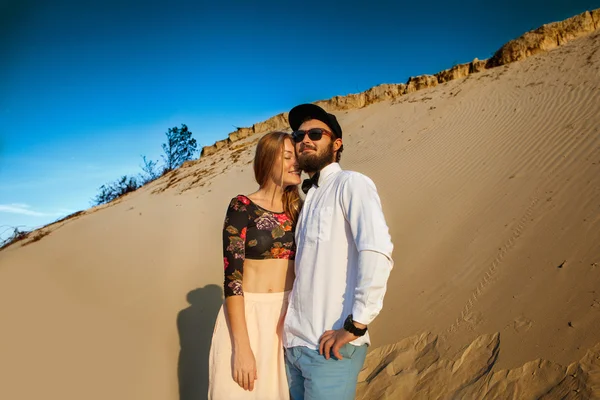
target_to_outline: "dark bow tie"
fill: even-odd
[[[312,178],[306,179],[303,181],[302,186],[302,190],[306,195],[310,189],[313,185],[318,187],[318,183],[320,172],[316,172],[313,176]]]

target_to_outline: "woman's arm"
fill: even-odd
[[[230,325],[232,339],[233,361],[232,377],[238,384],[246,390],[252,391],[254,387],[254,382],[257,378],[256,361],[250,345],[249,337],[245,317],[245,306],[243,296],[231,296],[226,299],[226,307]]]
[[[257,378],[256,363],[251,347],[245,317],[245,307],[243,293],[243,266],[245,258],[245,248],[246,232],[249,219],[247,208],[249,203],[246,198],[239,196],[232,200],[227,211],[223,232],[223,246],[225,279],[224,280],[225,306],[229,322],[233,354],[233,364],[232,377],[238,384],[246,390],[253,390],[254,382]]]

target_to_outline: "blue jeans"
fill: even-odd
[[[318,350],[313,350],[303,346],[294,347],[285,349],[285,362],[291,400],[316,400],[320,399],[333,400],[350,400],[355,398],[357,379],[359,373],[363,366],[367,351],[367,345],[357,346],[347,344],[339,350],[344,359],[338,360],[332,355],[329,360],[325,359],[324,355],[320,355]]]

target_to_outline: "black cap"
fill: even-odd
[[[289,112],[288,119],[292,130],[295,131],[300,127],[305,120],[310,119],[316,119],[326,124],[336,136],[338,138],[342,138],[342,130],[335,115],[328,113],[320,107],[314,104],[302,104],[295,107]]]

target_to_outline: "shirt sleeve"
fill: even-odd
[[[244,202],[245,198],[240,196],[232,200],[227,210],[223,231],[224,278],[224,294],[226,298],[230,296],[239,295],[243,296],[243,290],[242,286],[243,278],[243,266],[245,258],[245,243],[247,227],[249,219],[249,215],[247,209],[247,203]]]
[[[366,176],[357,173],[351,175],[345,183],[342,194],[342,207],[350,227],[355,244],[359,253],[358,264],[357,285],[355,289],[355,297],[352,314],[355,321],[367,325],[372,322],[381,310],[388,280],[393,264],[392,256],[393,246],[386,222],[383,213],[380,200],[374,183]]]

